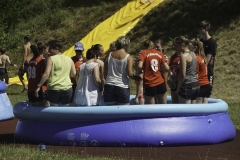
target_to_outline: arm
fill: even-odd
[[[108,58],[105,58],[104,65],[104,73],[103,71],[104,75],[104,79],[106,80],[107,79],[108,71]]]
[[[140,80],[138,86],[137,92],[137,96],[140,96],[138,95],[143,94],[143,80]],[[139,75],[142,79],[143,77],[143,73],[140,73]]]
[[[42,76],[42,77],[35,91],[35,96],[38,97],[38,93],[41,87],[49,77],[50,74],[52,69],[52,62],[51,57],[49,57],[47,63],[46,69],[43,75]]]
[[[71,67],[70,76],[73,77],[77,76],[76,75],[76,69],[74,64],[72,60]]]
[[[207,66],[210,62],[212,57],[212,54],[207,54],[206,57],[207,63],[206,61]]]
[[[128,77],[134,80],[139,81],[143,79],[138,75],[135,75],[133,71],[133,67],[134,61],[133,57],[130,55],[129,54],[127,61],[127,71]]]
[[[27,45],[24,45],[24,52],[22,62],[21,67],[24,68],[24,64],[27,56],[28,54],[28,49]]]
[[[143,62],[141,61],[139,61],[138,65],[138,69],[141,70],[142,70],[143,66]]]
[[[98,85],[100,87],[102,87],[102,82],[100,78],[99,66],[95,66],[93,70],[93,74],[94,80],[97,86]]]
[[[165,72],[168,72],[170,68],[168,64],[165,62],[164,61],[163,65],[162,65]]]
[[[127,73],[128,75],[131,79],[135,79],[132,77],[134,76],[133,69],[134,60],[132,56],[130,54],[127,59]]]
[[[105,84],[105,76],[106,76],[104,72],[105,72],[104,69],[105,71],[104,65],[105,65],[103,61],[99,59],[97,59],[96,62],[97,63],[99,64],[99,68],[100,78],[102,83],[101,87],[102,86]]]
[[[18,66],[12,63],[11,62],[8,56],[7,59],[6,59],[9,64],[15,67],[16,67]]]
[[[80,68],[79,68],[76,74],[76,82],[78,83],[80,72]]]
[[[178,78],[178,85],[177,92],[179,90],[182,84],[184,79],[185,79],[186,73],[186,66],[187,64],[186,55],[182,54],[180,56],[180,72]]]

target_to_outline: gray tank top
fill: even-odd
[[[197,77],[196,66],[196,57],[195,59],[194,54],[191,50],[189,53],[191,55],[192,59],[192,61],[188,63],[187,62],[186,71],[186,76],[184,80],[185,83],[197,82],[198,81]]]

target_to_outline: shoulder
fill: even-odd
[[[202,58],[203,59],[201,56],[197,55],[196,55],[196,58],[197,62],[202,62]]]
[[[24,44],[24,48],[30,49],[31,44],[29,42],[28,44]]]
[[[125,55],[128,56],[127,59],[133,61],[134,60],[133,56],[132,56],[129,54]]]
[[[211,37],[209,40],[209,43],[213,45],[217,45],[216,42],[216,40]]]
[[[72,58],[63,54],[62,55],[65,59],[69,59],[67,60],[72,62]]]
[[[184,60],[183,59],[185,60],[186,59],[191,56],[189,53],[184,53],[180,54],[180,59]]]
[[[100,67],[100,64],[96,62],[92,62],[93,66],[96,67]]]
[[[101,66],[105,65],[104,64],[104,62],[102,60],[98,59],[97,58],[96,63],[97,63]]]

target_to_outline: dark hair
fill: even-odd
[[[163,41],[160,39],[155,40],[154,44],[156,50],[161,51],[162,53],[164,53],[164,49],[163,49],[163,46],[164,44],[163,44]],[[161,46],[161,49],[160,49]],[[158,45],[158,44],[160,44]],[[160,45],[160,46],[159,46]]]
[[[115,41],[111,43],[110,42],[109,49],[109,50],[113,51],[116,50]]]
[[[155,40],[154,44],[159,43],[160,43],[161,47],[163,45],[163,41],[160,39],[156,39],[158,40]]]
[[[130,39],[124,36],[119,36],[121,37],[118,37],[115,43],[115,46],[117,50],[121,49],[125,49],[126,53],[128,51],[130,44]]]
[[[189,44],[189,40],[187,35],[183,36],[179,36],[174,38],[174,43],[181,44],[183,43],[187,46]]]
[[[44,49],[45,49],[49,46],[45,43],[40,41],[40,42],[37,43],[37,46],[40,53],[42,53]]]
[[[210,24],[207,20],[204,20],[200,22],[199,21],[198,28],[203,28],[207,30],[210,30],[211,25]]]
[[[33,44],[31,44],[30,48],[32,52],[34,55],[34,57],[38,57],[40,54],[40,53],[38,49],[37,45]]]
[[[91,48],[96,54],[98,58],[99,54],[98,56],[98,51],[99,51],[101,47],[104,47],[100,44],[95,44],[94,46],[93,44]]]
[[[0,50],[1,54],[3,54],[8,50],[5,48],[1,48],[1,52]]]
[[[25,41],[30,42],[31,39],[29,35],[25,35],[27,36],[24,36],[24,40],[27,40]]]
[[[143,44],[144,48],[147,49],[154,49],[155,48],[154,43],[150,40],[146,40]]]
[[[59,52],[63,51],[62,50],[62,46],[60,42],[61,41],[56,40],[52,40],[47,43],[47,44],[49,47],[49,51],[50,49],[54,49],[58,48]]]
[[[86,53],[86,56],[87,60],[92,59],[96,56],[96,52],[92,49],[88,49]]]

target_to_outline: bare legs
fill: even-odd
[[[145,94],[145,100],[146,104],[166,104],[167,102],[167,92],[163,94],[157,94],[156,97],[156,102],[155,100],[155,96],[146,96]]]

